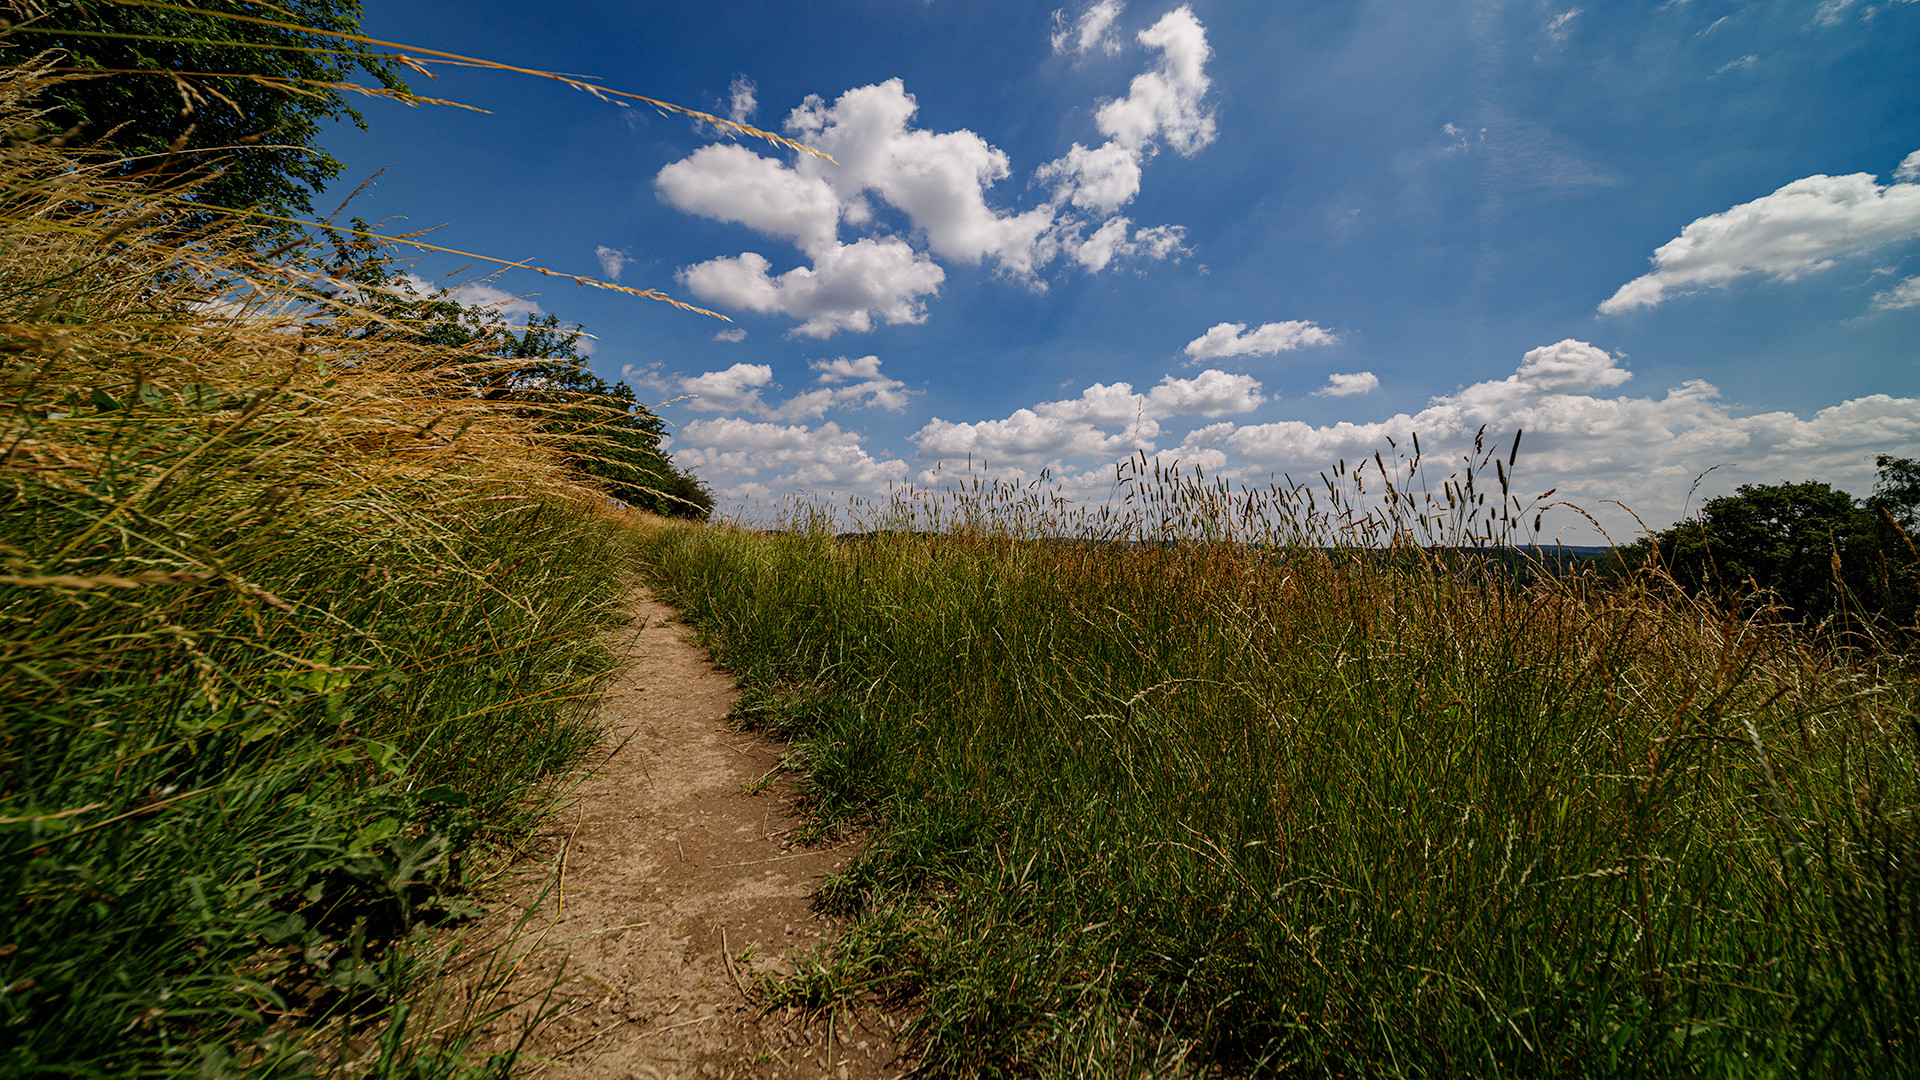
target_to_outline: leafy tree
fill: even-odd
[[[345,117],[364,128],[366,123],[337,87],[359,72],[370,74],[385,90],[408,96],[393,61],[362,45],[308,32],[303,27],[352,34],[361,32],[359,0],[282,0],[277,4],[206,0],[178,5],[216,14],[102,0],[16,0],[12,6],[26,17],[10,30],[0,63],[19,64],[45,49],[59,49],[67,55],[58,65],[74,74],[99,73],[55,84],[44,98],[53,108],[46,121],[58,131],[78,127],[78,139],[122,156],[121,172],[171,181],[215,165],[219,171],[199,187],[193,197],[209,206],[250,209],[296,217],[311,211],[311,198],[342,171],[338,161],[314,144],[325,122]]]
[[[1879,474],[1874,492],[1865,502],[1877,540],[1872,576],[1879,581],[1881,594],[1878,604],[1888,619],[1920,632],[1920,461],[1881,454],[1876,460]]]
[[[1869,508],[1891,520],[1910,537],[1920,534],[1920,460],[1896,458],[1889,455],[1880,455],[1875,459],[1879,474],[1874,493],[1867,501]]]
[[[586,358],[578,349],[583,327],[566,328],[551,312],[514,328],[498,311],[461,305],[448,289],[422,295],[402,283],[377,242],[333,232],[335,258],[327,276],[355,289],[357,303],[388,320],[370,327],[368,335],[403,335],[422,342],[467,351],[475,357],[523,362],[500,369],[472,386],[473,391],[494,399],[525,402],[548,432],[563,436],[573,468],[596,487],[619,501],[666,516],[705,519],[713,508],[712,493],[695,477],[677,468],[660,446],[665,423],[638,400],[625,382],[607,383],[587,367]],[[356,231],[365,232],[365,222],[354,220]]]
[[[567,331],[565,358],[551,359],[559,354],[548,350],[549,359],[532,365],[518,378],[514,393],[519,399],[559,408],[542,422],[551,430],[578,438],[573,465],[605,492],[625,502],[666,516],[705,519],[714,507],[711,493],[700,480],[676,467],[659,446],[665,428],[660,418],[634,399],[632,388],[623,382],[608,384],[585,366],[584,359],[571,351],[579,331]],[[556,333],[557,319],[551,314],[530,323],[517,340]]]
[[[1729,597],[1763,588],[1798,616],[1830,612],[1836,605],[1835,556],[1845,565],[1856,562],[1872,541],[1870,522],[1851,495],[1818,481],[1769,485],[1741,485],[1734,495],[1709,500],[1698,520],[1676,526],[1662,539],[1662,554],[1673,575],[1684,584]]]
[[[253,209],[286,217],[310,212],[311,198],[342,170],[339,162],[314,144],[324,122],[344,117],[365,128],[364,118],[349,106],[342,86],[357,72],[369,73],[388,93],[411,97],[396,68],[397,59],[317,31],[358,34],[361,10],[358,0],[284,0],[277,4],[216,0],[176,4],[144,0],[0,0],[23,18],[0,43],[0,63],[19,64],[45,49],[62,50],[61,70],[78,77],[56,83],[43,98],[53,106],[44,122],[121,156],[119,171],[168,183],[218,169],[198,182],[192,195],[210,209],[199,221],[213,220],[217,208]],[[337,257],[328,275],[356,290],[359,303],[391,318],[368,335],[400,334],[501,359],[526,361],[491,378],[476,392],[522,400],[541,409],[544,425],[568,435],[574,467],[615,498],[665,514],[705,517],[712,508],[711,494],[697,479],[679,471],[659,449],[664,426],[623,383],[608,384],[590,371],[577,348],[581,328],[564,329],[553,315],[516,329],[497,313],[465,307],[444,291],[424,297],[402,290],[379,243],[330,231]]]
[[[1874,495],[1863,502],[1821,481],[1739,486],[1734,494],[1709,500],[1696,518],[1684,521],[1621,552],[1628,565],[1645,563],[1655,556],[1680,585],[1731,604],[1774,603],[1794,618],[1815,621],[1844,612],[1903,627],[1916,626],[1916,568],[1920,555],[1908,540],[1920,515],[1920,460],[1878,457],[1879,479]]]

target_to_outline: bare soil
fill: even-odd
[[[630,660],[601,705],[607,747],[555,824],[556,850],[516,888],[522,905],[539,904],[521,932],[526,952],[509,993],[554,988],[554,1017],[523,1047],[519,1075],[550,1080],[566,1078],[831,1077],[841,1080],[899,1077],[911,1066],[898,1053],[892,1019],[876,1012],[807,1017],[792,1009],[765,1011],[753,987],[762,973],[791,970],[783,958],[816,949],[836,926],[810,910],[809,899],[821,876],[845,867],[854,847],[807,849],[789,841],[796,824],[790,785],[774,775],[783,749],[778,743],[730,728],[727,717],[736,696],[733,680],[713,667],[673,611],[643,592],[634,599],[634,627],[623,647]],[[496,1050],[517,1041],[530,1005],[496,1025]]]

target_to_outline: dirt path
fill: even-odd
[[[821,875],[844,867],[851,849],[797,849],[784,840],[794,826],[784,782],[748,794],[778,763],[779,745],[729,728],[725,719],[736,695],[731,678],[714,669],[672,610],[643,593],[636,598],[629,665],[607,695],[608,748],[570,806],[554,823],[566,847],[557,899],[548,895],[525,938],[543,942],[522,967],[522,986],[545,985],[561,970],[559,1016],[540,1029],[523,1053],[520,1075],[548,1080],[566,1078],[797,1077],[891,1078],[905,1071],[884,1018],[805,1018],[788,1009],[765,1015],[746,995],[757,971],[775,970],[789,951],[811,951],[834,927],[811,913],[808,900]]]

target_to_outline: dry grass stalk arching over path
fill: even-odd
[[[853,853],[851,846],[808,848],[787,841],[796,823],[786,783],[763,784],[779,764],[780,746],[726,724],[736,694],[732,679],[712,666],[671,609],[642,592],[636,596],[624,651],[629,663],[607,692],[601,712],[607,752],[593,761],[573,803],[551,819],[560,874],[523,930],[526,956],[518,990],[537,994],[558,977],[553,1014],[522,1050],[519,1076],[557,1078],[792,1077],[878,1078],[899,1076],[911,1064],[899,1058],[889,1020],[874,1014],[804,1017],[783,1008],[763,1013],[754,985],[761,973],[778,971],[787,952],[815,949],[833,926],[810,910],[809,898],[821,875],[842,869]],[[524,1014],[497,1024],[499,1050],[517,1042]]]

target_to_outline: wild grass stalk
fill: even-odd
[[[1480,457],[1435,488],[1400,500],[1412,470],[1344,471],[1307,498],[1297,486],[1249,495],[1204,480],[1142,471],[1124,511],[1075,515],[1038,488],[986,487],[953,498],[906,492],[892,507],[867,507],[864,534],[663,528],[649,540],[650,575],[747,685],[741,717],[791,736],[817,829],[872,828],[873,843],[821,900],[859,919],[807,988],[820,1003],[879,993],[918,1003],[917,1050],[933,1075],[1142,1075],[1200,1071],[1323,1076],[1892,1076],[1920,1072],[1916,797],[1920,739],[1911,666],[1691,601],[1658,577],[1526,572],[1472,552],[1525,533],[1533,505],[1514,499],[1506,445],[1489,484]]]
[[[583,709],[614,662],[599,635],[620,618],[631,552],[628,530],[560,467],[566,448],[541,431],[539,410],[480,392],[500,367],[480,350],[437,347],[364,309],[316,250],[293,247],[263,256],[240,225],[181,231],[168,199],[135,181],[113,181],[81,152],[29,137],[35,75],[0,70],[0,129],[16,135],[0,154],[0,736],[0,1074],[349,1073],[433,1075],[508,1069],[468,1052],[484,1016],[431,989],[452,940],[428,932],[478,911],[469,890],[483,864],[513,850],[542,811],[541,787],[596,739]]]

